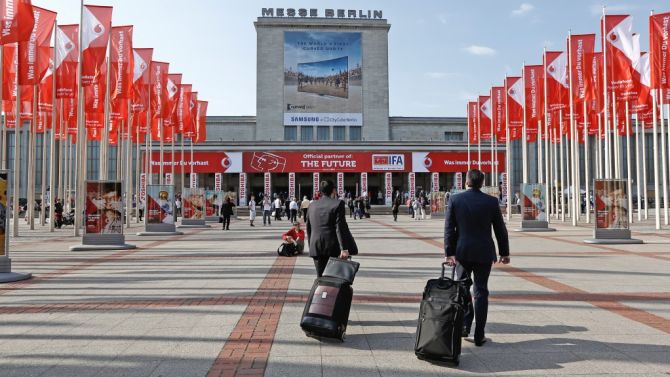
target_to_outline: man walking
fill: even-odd
[[[501,263],[506,264],[510,263],[508,234],[503,219],[497,199],[480,191],[484,181],[484,175],[481,171],[474,169],[467,172],[466,184],[469,189],[464,192],[450,196],[446,214],[444,244],[446,257],[445,262],[451,266],[461,265],[461,277],[470,277],[474,273],[474,312],[471,303],[466,309],[464,323],[463,336],[468,337],[474,317],[475,323],[474,341],[476,346],[481,346],[488,340],[485,336],[485,330],[488,308],[488,280],[492,266],[496,261],[496,249],[491,234],[491,227],[493,227],[498,246]]]

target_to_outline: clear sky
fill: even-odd
[[[391,25],[389,35],[390,115],[395,116],[465,116],[465,101],[488,91],[490,86],[501,84],[505,74],[518,75],[524,61],[528,64],[540,64],[542,48],[562,50],[569,30],[576,34],[596,32],[603,5],[607,5],[608,13],[634,14],[634,29],[642,34],[641,43],[643,51],[648,48],[648,16],[650,11],[670,12],[670,0],[634,0],[601,2],[589,0],[534,0],[520,1],[498,0],[424,0],[420,1],[392,0],[339,0],[335,2],[294,0],[118,0],[114,1],[100,0],[89,4],[114,6],[113,21],[114,25],[135,24],[134,47],[153,47],[155,60],[170,61],[170,72],[183,73],[183,82],[192,83],[200,98],[209,101],[208,115],[255,115],[256,35],[253,22],[260,15],[262,7],[318,8],[323,15],[323,8],[366,9],[382,10]],[[33,4],[57,11],[59,24],[79,23],[79,0],[33,0]]]

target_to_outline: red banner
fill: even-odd
[[[56,93],[57,98],[71,98],[75,97],[77,88],[78,40],[79,25],[59,25],[56,30],[55,58],[56,80],[57,84]]]
[[[391,171],[396,172],[411,172],[411,154],[406,152],[398,153],[370,152],[267,152],[256,151],[258,152],[244,152],[243,157],[243,171],[248,173],[259,172],[271,172],[275,173],[292,172],[385,172]]]
[[[183,154],[183,163],[181,160],[182,156],[181,152],[175,152],[174,159],[174,173],[190,173],[191,165],[193,165],[193,172],[198,173],[238,173],[242,171],[242,152],[211,152],[199,151],[193,153],[193,162],[191,162],[191,155],[188,151]],[[151,172],[155,174],[159,173],[160,169],[160,153],[157,151],[152,151]],[[164,151],[164,171],[171,171],[171,166],[173,159],[170,151]]]
[[[478,168],[478,155],[477,151],[471,152],[468,159],[468,152],[464,151],[459,151],[455,152],[418,152],[412,153],[412,171],[417,172],[464,172],[468,170],[468,160],[470,160],[470,164],[472,168]],[[482,151],[481,170],[484,172],[492,172],[491,155],[491,151]],[[497,152],[496,156],[497,160],[493,162],[498,166],[497,171],[505,171],[505,156],[504,152]]]
[[[670,23],[670,13],[663,13],[650,16],[649,20],[650,34],[650,45],[651,83],[651,87],[655,89],[663,88],[664,89],[670,89],[670,54],[668,51],[669,47]]]
[[[467,114],[468,116],[468,138],[470,144],[478,144],[479,140],[479,132],[478,121],[477,117],[478,107],[477,102],[468,102]]]

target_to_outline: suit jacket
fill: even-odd
[[[356,255],[358,252],[357,246],[346,222],[345,205],[341,200],[324,196],[320,199],[312,202],[307,213],[306,228],[309,245],[310,257],[335,257],[339,256],[342,250],[348,250],[351,255]]]
[[[445,252],[446,256],[455,256],[457,260],[479,263],[489,263],[496,260],[496,250],[491,233],[492,226],[497,240],[500,256],[509,256],[509,242],[506,227],[503,220],[498,201],[495,197],[483,193],[477,189],[469,189],[464,192],[450,196],[445,219],[445,234],[444,238]]]

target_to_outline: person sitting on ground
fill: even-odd
[[[304,248],[305,232],[301,228],[300,222],[294,220],[293,227],[288,231],[282,235],[282,240],[287,244],[293,244],[297,253],[302,255]]]

